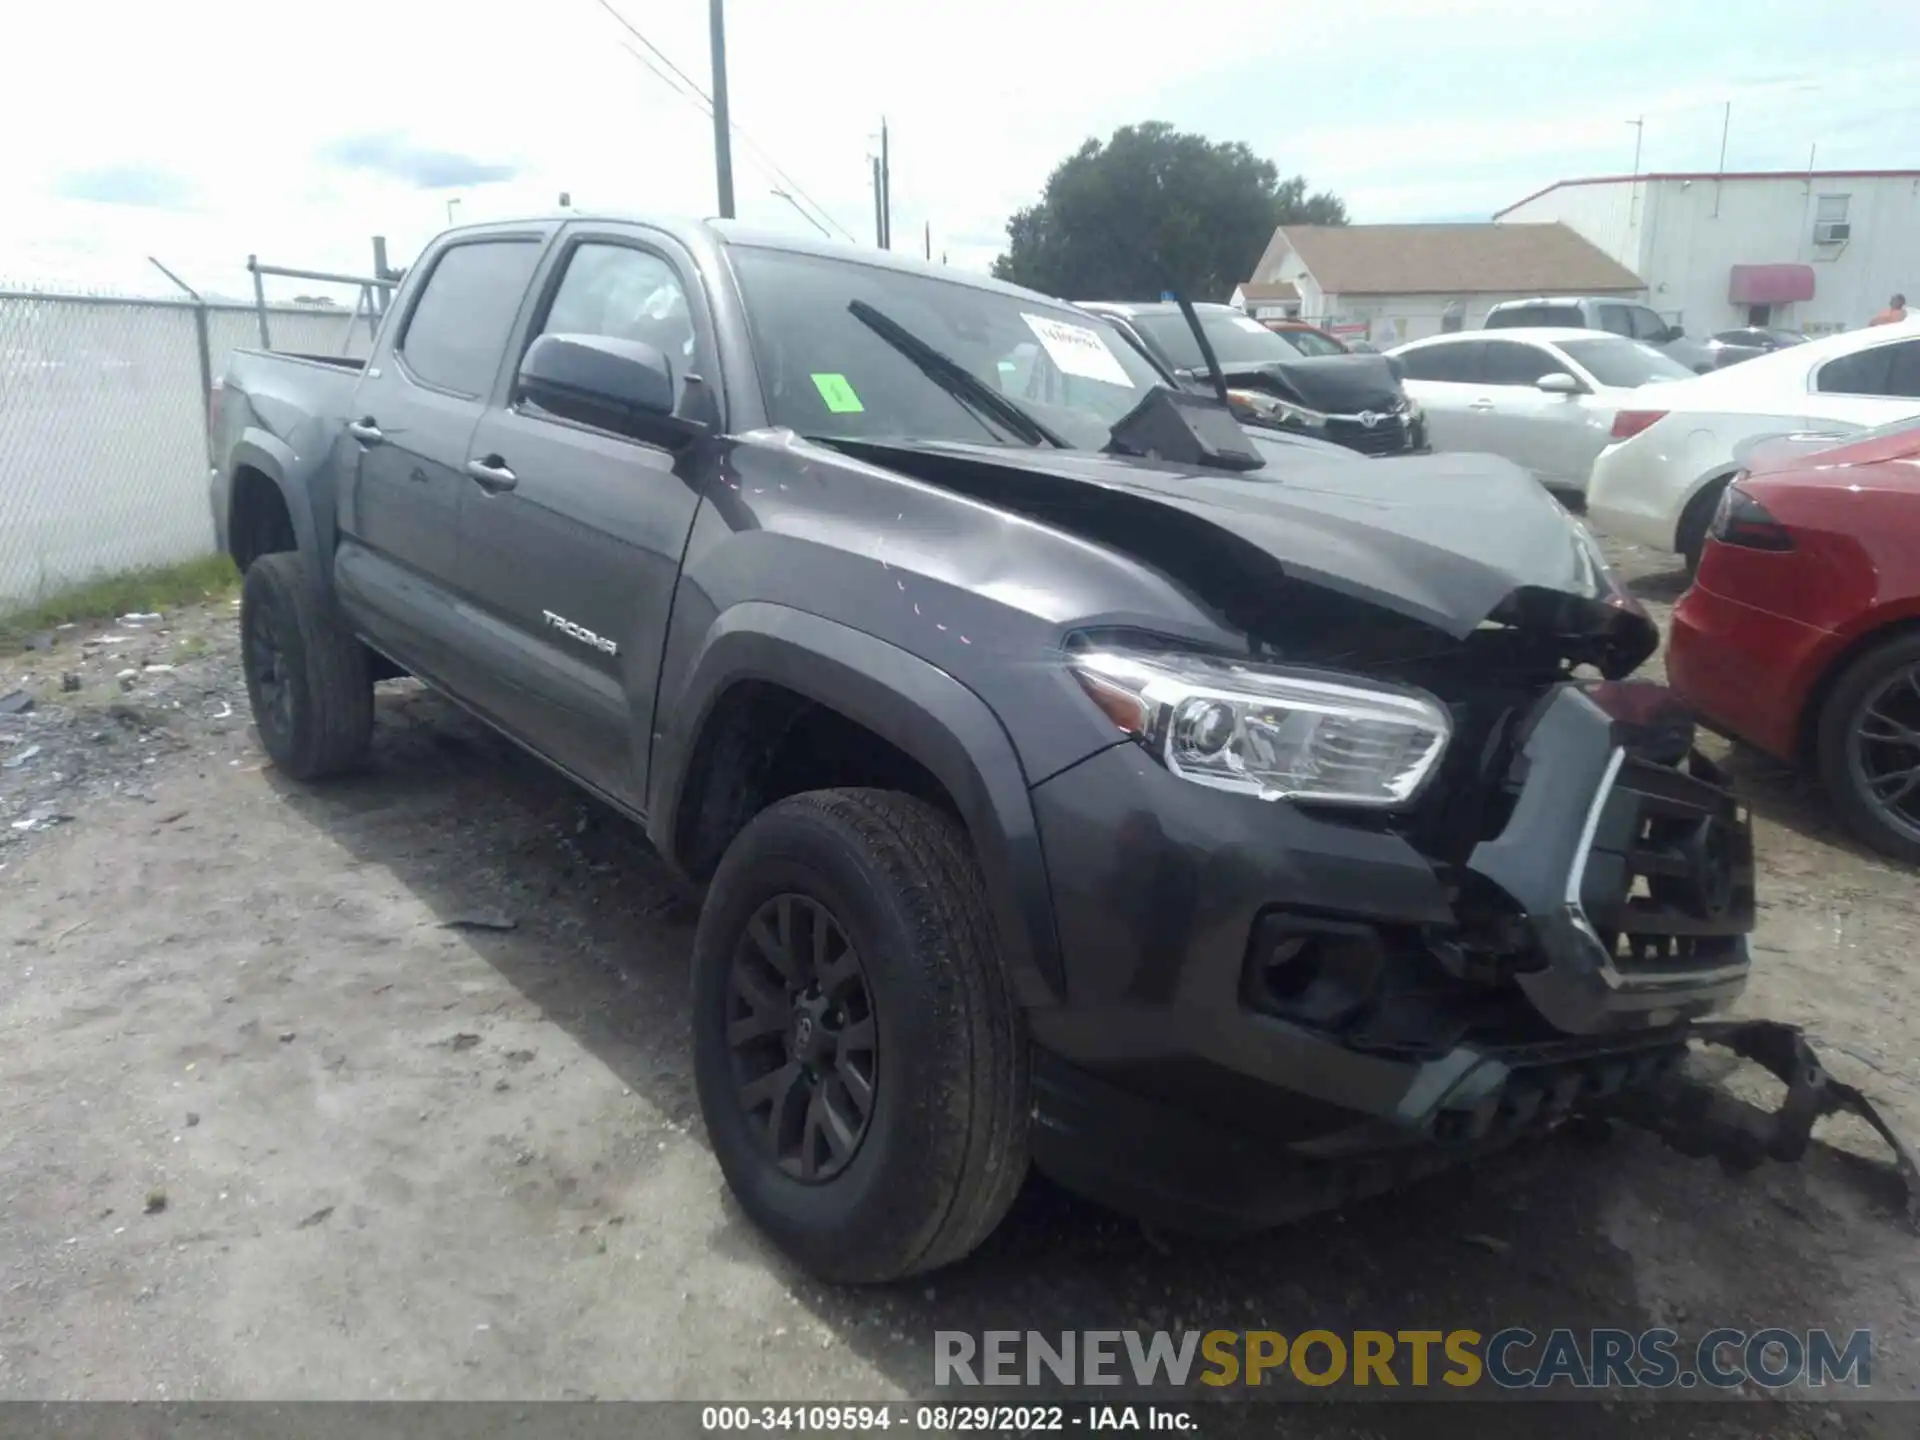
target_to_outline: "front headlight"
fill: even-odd
[[[1272,800],[1285,799],[1383,809],[1406,805],[1432,777],[1451,735],[1446,708],[1419,691],[1362,680],[1198,656],[1099,650],[1075,655],[1070,663],[1077,680],[1103,711],[1177,776],[1210,787]]]
[[[1262,419],[1313,429],[1325,429],[1328,419],[1326,415],[1285,400],[1263,391],[1240,389],[1228,390],[1229,398],[1244,405]]]

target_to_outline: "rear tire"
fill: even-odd
[[[1028,1170],[1029,1059],[1024,1021],[1008,985],[980,872],[959,824],[922,801],[894,792],[842,788],[780,800],[754,818],[729,846],[710,887],[694,943],[694,1052],[697,1089],[714,1153],[742,1209],[797,1263],[823,1280],[848,1283],[888,1282],[952,1263],[974,1250],[1003,1218]],[[806,1059],[816,1023],[833,1036],[833,1054]],[[837,1144],[826,1137],[825,1108],[838,1113]],[[824,915],[834,941],[816,941]]]
[[[241,620],[243,669],[260,742],[275,766],[298,781],[314,781],[352,769],[363,762],[370,745],[373,721],[373,688],[364,647],[343,625],[312,583],[310,562],[298,552],[274,552],[257,557],[247,570],[242,591]]]
[[[1884,641],[1854,659],[1836,681],[1821,709],[1815,743],[1821,781],[1841,819],[1860,840],[1892,858],[1920,864],[1920,772],[1898,779],[1907,767],[1920,767],[1920,633],[1909,632]],[[1915,782],[1894,807],[1876,799],[1871,781],[1877,773],[1884,789],[1898,793],[1907,780]]]

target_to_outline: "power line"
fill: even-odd
[[[623,47],[672,90],[711,118],[712,98],[607,0],[594,1],[643,46],[672,74],[665,74],[643,54],[623,43]],[[856,237],[777,164],[764,148],[736,122],[730,122],[730,129],[794,195],[804,200],[830,224],[850,241],[857,243]]]

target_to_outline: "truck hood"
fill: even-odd
[[[1351,415],[1368,411],[1391,412],[1405,402],[1404,392],[1386,356],[1351,354],[1268,361],[1257,365],[1223,362],[1222,368],[1228,384],[1270,388],[1282,396],[1322,413]]]
[[[1370,459],[1303,452],[1247,432],[1268,463],[1256,471],[1230,473],[1085,452],[922,442],[837,441],[834,447],[863,459],[1030,514],[1134,554],[1179,580],[1257,636],[1289,612],[1285,588],[1305,584],[1462,641],[1485,627],[1511,627],[1564,637],[1566,658],[1587,660],[1611,675],[1628,673],[1657,648],[1658,632],[1642,608],[1621,588],[1587,531],[1521,468],[1492,456],[1456,454]],[[1102,505],[1086,504],[1090,490],[1106,497]]]

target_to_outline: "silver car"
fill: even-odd
[[[1688,368],[1644,342],[1593,330],[1565,328],[1515,328],[1497,332],[1459,332],[1411,342],[1387,352],[1404,366],[1404,389],[1427,412],[1429,444],[1437,451],[1466,451],[1497,454],[1529,469],[1548,489],[1584,494],[1593,461],[1608,443],[1615,415],[1638,386],[1693,378]]]

